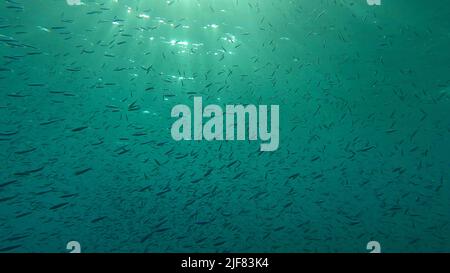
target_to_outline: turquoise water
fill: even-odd
[[[254,0],[84,1],[84,5],[69,5],[63,0],[5,0],[0,5],[0,252],[67,252],[66,243],[75,240],[81,244],[82,252],[366,252],[367,242],[379,241],[383,252],[450,252],[450,141],[450,4],[446,1],[383,0],[381,6],[369,6],[364,0],[308,1]],[[193,96],[202,97],[204,104],[280,105],[280,144],[277,151],[260,153],[259,141],[174,141],[171,136],[171,108],[178,104],[193,105]]]

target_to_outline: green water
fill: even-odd
[[[83,252],[368,252],[365,245],[372,240],[380,242],[383,252],[450,252],[450,116],[450,3],[446,1],[383,0],[381,6],[370,6],[363,0],[306,1],[256,0],[84,1],[84,5],[70,6],[63,0],[11,0],[0,3],[0,252],[66,252],[67,241],[79,241]],[[202,97],[204,104],[280,105],[280,146],[275,152],[260,152],[260,141],[174,141],[171,136],[171,108],[178,104],[192,105],[194,96]]]

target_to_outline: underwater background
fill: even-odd
[[[383,0],[380,6],[369,6],[365,0],[140,0],[84,0],[78,5],[70,5],[64,0],[4,0],[0,7],[0,252],[66,252],[67,241],[79,241],[83,252],[368,252],[365,245],[371,240],[379,241],[383,252],[450,252],[450,244],[450,1]],[[280,147],[274,152],[260,152],[260,141],[174,141],[171,136],[171,108],[178,104],[193,105],[193,96],[201,96],[205,104],[280,105]]]

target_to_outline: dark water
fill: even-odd
[[[66,243],[72,240],[79,241],[84,252],[366,252],[367,241],[379,241],[384,252],[450,251],[450,137],[450,3],[446,1],[383,0],[381,6],[369,6],[364,0],[306,1],[256,0],[84,1],[85,5],[71,6],[63,0],[8,0],[0,4],[0,252],[67,252]],[[174,141],[171,136],[171,108],[178,104],[192,105],[194,95],[202,97],[204,104],[280,105],[280,147],[274,152],[260,152],[259,141]]]

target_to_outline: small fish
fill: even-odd
[[[30,170],[21,172],[18,172],[14,173],[14,175],[19,176],[25,176],[41,171],[44,169],[44,166],[36,169],[34,169]]]
[[[38,148],[31,148],[31,149],[19,151],[16,151],[15,154],[21,154],[19,155],[29,153],[34,151]]]
[[[375,146],[368,146],[370,147],[366,147],[358,150],[358,152],[364,152],[369,151],[375,148]]]
[[[69,204],[69,202],[66,202],[62,203],[55,205],[51,207],[50,206],[50,210],[54,210],[65,206]]]
[[[51,120],[44,122],[42,122],[38,125],[44,126],[52,124],[60,121],[64,121],[64,119],[54,119],[56,120]]]
[[[78,171],[75,172],[74,175],[77,176],[81,175],[87,172],[92,170],[92,168],[88,167],[90,168],[88,168]]]
[[[0,198],[0,203],[5,202],[11,200],[12,200],[18,196],[16,194],[15,196],[3,197],[5,198]]]
[[[79,132],[84,130],[88,128],[87,126],[81,126],[83,127],[78,127],[71,130],[73,132]]]
[[[72,194],[68,194],[60,196],[60,198],[68,198],[78,196],[78,194],[76,193]]]
[[[0,184],[0,188],[7,187],[5,186],[10,185],[18,181],[19,180],[13,180]]]
[[[5,248],[0,248],[0,252],[5,252],[13,250],[21,247],[23,245],[12,245],[14,246],[3,247]]]
[[[95,223],[105,219],[107,218],[107,216],[103,216],[101,217],[96,218],[92,220],[91,219],[91,223]]]

